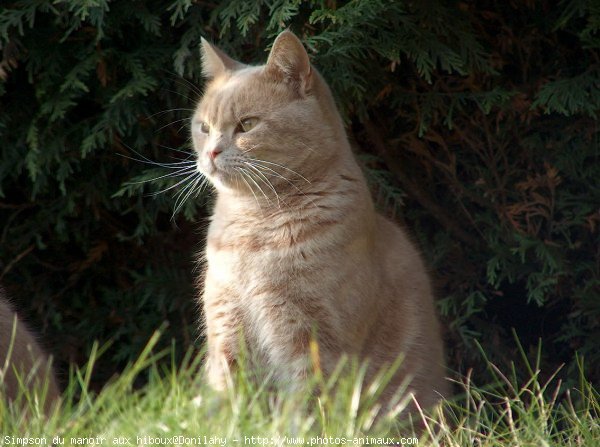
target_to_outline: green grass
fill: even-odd
[[[439,446],[600,446],[599,405],[598,392],[581,376],[577,387],[566,390],[555,376],[542,382],[537,362],[521,361],[530,378],[519,383],[516,364],[507,375],[488,363],[490,370],[497,380],[493,385],[478,386],[470,376],[456,382],[459,393],[439,409],[414,415],[412,420],[399,420],[398,413],[407,403],[407,399],[399,398],[391,411],[385,412],[376,404],[376,397],[386,379],[386,371],[372,384],[363,383],[364,367],[348,361],[328,381],[316,376],[319,392],[309,393],[283,394],[253,380],[243,370],[232,377],[231,390],[223,395],[216,394],[203,383],[198,356],[189,355],[177,369],[156,361],[169,353],[153,353],[152,349],[158,338],[156,334],[137,361],[96,395],[88,391],[94,363],[102,361],[97,349],[92,352],[89,366],[82,370],[73,370],[61,409],[47,418],[39,411],[40,405],[32,395],[25,393],[26,410],[0,403],[0,445],[13,445],[27,437],[31,446],[35,438],[45,438],[50,446],[53,437],[60,436],[66,445],[77,445],[78,440],[87,445],[99,444],[111,446],[128,438],[131,445],[143,445],[143,438],[172,438],[168,445],[213,442],[222,445],[259,445],[266,440],[274,445],[354,445],[379,442],[385,438],[405,439],[406,445]],[[141,379],[148,381],[143,388],[136,386]],[[420,431],[411,427],[426,427]]]

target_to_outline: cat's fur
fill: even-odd
[[[17,397],[22,386],[28,388],[40,398],[45,397],[44,404],[45,411],[49,412],[58,401],[60,393],[51,365],[51,360],[40,347],[32,334],[18,317],[4,297],[0,288],[0,398],[14,401]]]
[[[215,185],[218,195],[209,228],[205,255],[207,266],[202,299],[208,343],[208,380],[216,389],[226,386],[227,371],[236,363],[242,336],[250,353],[281,382],[300,383],[312,369],[309,352],[310,339],[315,333],[320,355],[320,366],[325,374],[330,373],[344,352],[369,361],[368,380],[382,366],[391,364],[402,353],[406,358],[387,390],[387,398],[407,376],[412,377],[411,389],[422,406],[430,406],[446,393],[442,343],[429,279],[418,251],[401,228],[375,212],[366,181],[350,149],[343,124],[327,84],[310,63],[306,52],[295,34],[285,31],[277,37],[265,66],[254,67],[238,63],[204,40],[202,45],[203,71],[210,81],[193,117],[192,134],[200,171]]]

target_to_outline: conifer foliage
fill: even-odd
[[[155,328],[167,321],[166,333],[184,347],[196,341],[193,271],[210,202],[208,191],[188,197],[183,176],[168,176],[167,164],[190,160],[188,120],[202,88],[198,47],[202,36],[219,43],[230,54],[245,61],[263,62],[273,37],[287,27],[303,38],[313,62],[331,85],[381,211],[408,225],[424,252],[435,279],[452,368],[465,371],[472,363],[475,339],[496,362],[513,358],[512,327],[526,347],[544,339],[547,365],[574,364],[575,350],[583,354],[591,378],[600,379],[600,250],[599,246],[600,208],[600,8],[594,0],[532,1],[256,0],[203,1],[181,0],[8,0],[0,8],[0,281],[45,335],[61,362],[83,361],[93,340],[111,341],[99,382],[136,354]]]

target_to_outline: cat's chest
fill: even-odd
[[[207,242],[206,257],[208,264],[208,275],[219,284],[239,290],[247,289],[252,282],[259,281],[262,277],[270,271],[269,276],[275,272],[273,270],[275,265],[283,263],[287,266],[291,260],[286,259],[282,259],[270,250],[257,247],[251,250],[244,248],[245,242],[241,241],[230,240],[225,244],[215,240]]]
[[[293,244],[293,236],[289,230],[283,229],[276,231],[271,230],[246,228],[236,223],[228,225],[216,225],[210,229],[207,240],[206,257],[208,264],[208,275],[219,284],[232,288],[243,294],[251,294],[260,289],[267,283],[272,285],[287,281],[292,276],[297,277],[308,265],[305,253],[307,248]]]

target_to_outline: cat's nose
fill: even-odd
[[[219,154],[224,151],[220,147],[216,147],[214,148],[208,152],[208,155],[211,160],[214,160],[217,156]]]

